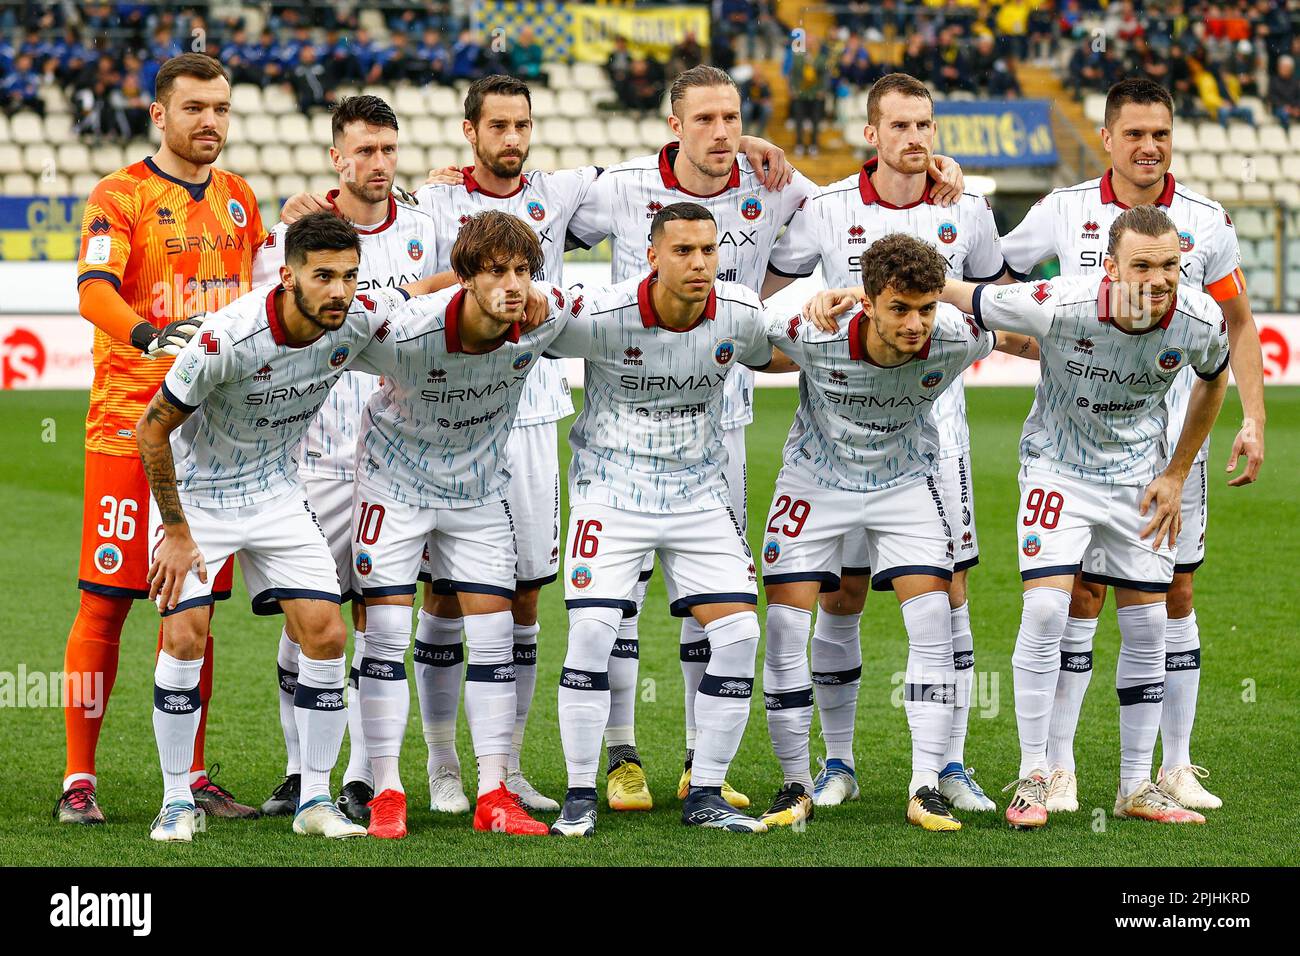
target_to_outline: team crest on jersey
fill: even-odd
[[[533,360],[533,353],[530,351],[522,353],[513,361],[512,366],[516,371],[524,369]]]
[[[779,543],[775,540],[769,540],[765,545],[763,551],[763,559],[766,564],[773,564],[779,557],[781,550]]]
[[[544,219],[546,214],[545,208],[540,202],[533,200],[528,203],[526,208],[529,215],[534,221],[540,221]]]
[[[236,226],[242,228],[247,224],[247,214],[243,206],[237,199],[231,198],[228,202],[227,209],[230,216]]]
[[[931,370],[923,375],[919,383],[925,388],[933,388],[939,384],[944,378],[944,374],[942,370]]]
[[[590,585],[593,576],[590,568],[585,565],[577,565],[571,573],[571,582],[575,588],[583,589]]]
[[[355,566],[358,573],[363,576],[367,576],[371,573],[373,566],[371,557],[367,551],[362,551],[357,554],[355,561]]]
[[[1100,238],[1100,228],[1098,223],[1094,220],[1087,220],[1082,227],[1081,238],[1086,239],[1091,239],[1095,240]]]
[[[1189,231],[1183,230],[1178,233],[1179,239],[1179,245],[1181,253],[1187,253],[1193,250],[1195,245],[1194,237]]]
[[[755,196],[748,196],[742,202],[740,208],[741,215],[747,220],[752,221],[756,220],[761,217],[763,209],[761,201]]]
[[[1022,552],[1029,557],[1034,557],[1041,551],[1042,543],[1040,536],[1035,533],[1029,533],[1023,538],[1022,545]]]
[[[1159,367],[1166,371],[1171,371],[1177,368],[1181,364],[1183,357],[1183,353],[1180,349],[1171,347],[1166,349],[1160,353],[1158,360]]]
[[[123,555],[119,547],[110,543],[104,543],[97,548],[94,555],[94,562],[96,567],[102,574],[111,575],[119,570],[123,562]]]
[[[956,241],[957,237],[957,230],[955,224],[949,221],[944,221],[938,228],[938,237],[944,244],[950,244]]]
[[[715,352],[715,361],[720,365],[728,365],[734,357],[735,353],[735,345],[730,339],[721,341],[716,347]]]
[[[334,368],[339,368],[345,363],[350,353],[349,347],[345,345],[340,345],[334,349],[330,356],[329,361],[330,366]]]
[[[408,256],[414,261],[418,261],[423,257],[424,251],[422,242],[417,238],[413,238],[408,242],[407,249]]]

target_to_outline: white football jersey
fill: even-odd
[[[378,225],[357,228],[362,244],[357,292],[361,293],[380,288],[397,288],[435,275],[439,246],[432,218],[405,192],[396,191],[389,198],[386,216]],[[306,433],[299,459],[300,471],[322,478],[351,482],[354,476],[356,445],[361,413],[378,384],[379,377],[349,368],[331,390],[324,406]],[[288,226],[281,222],[273,228],[260,248],[254,267],[254,283],[279,282],[279,269],[284,261],[284,236]],[[326,197],[332,206],[339,191],[331,190]]]
[[[820,486],[850,491],[865,492],[907,484],[932,472],[940,455],[941,439],[933,408],[945,390],[957,387],[965,368],[989,355],[995,344],[994,334],[982,330],[955,308],[940,303],[929,341],[911,360],[893,368],[876,365],[862,345],[861,310],[841,319],[838,332],[827,334],[799,315],[774,318],[769,328],[769,340],[800,365],[799,404],[783,453],[784,467],[796,469]]]
[[[646,273],[650,222],[661,207],[678,202],[695,202],[710,210],[717,222],[719,250],[718,280],[742,284],[757,293],[761,292],[771,252],[779,233],[802,202],[819,188],[799,172],[780,193],[763,188],[756,173],[743,153],[736,158],[727,187],[712,196],[698,196],[683,189],[673,170],[679,145],[674,141],[658,152],[605,169],[569,225],[574,238],[589,247],[610,236],[612,251],[612,277],[615,284]],[[752,396],[753,374],[740,366],[729,376],[722,409],[722,428],[742,427],[753,420]]]
[[[493,209],[511,213],[532,227],[538,237],[544,257],[543,269],[532,277],[534,281],[563,287],[563,258],[569,221],[586,197],[600,171],[594,166],[555,172],[530,171],[521,176],[518,190],[505,196],[484,191],[474,179],[472,166],[462,169],[463,185],[426,184],[416,193],[420,203],[435,219],[439,240],[439,271],[449,270],[451,249],[462,225],[472,215]],[[569,387],[560,363],[544,359],[536,365],[525,387],[515,424],[521,426],[553,422],[574,413]]]
[[[1111,320],[1111,280],[1077,276],[1003,286],[978,285],[975,300],[975,319],[981,326],[1035,336],[1041,345],[1040,376],[1032,409],[1021,434],[1021,462],[1087,480],[1118,485],[1145,485],[1166,467],[1172,449],[1166,435],[1169,412],[1164,398],[1179,373],[1186,368],[1209,380],[1225,369],[1229,354],[1226,322],[1217,303],[1201,289],[1180,288],[1166,319],[1141,332],[1126,332]]]
[[[344,370],[369,346],[388,337],[390,316],[408,299],[405,291],[381,289],[356,295],[342,328],[322,334],[310,344],[288,345],[275,305],[283,291],[278,284],[258,287],[206,318],[200,331],[179,354],[163,382],[164,397],[179,408],[194,412],[171,436],[181,501],[204,508],[233,508],[256,504],[288,493],[300,485],[295,456],[306,431]]]
[[[727,459],[721,414],[724,387],[735,364],[763,367],[771,361],[763,309],[756,293],[737,283],[717,282],[697,324],[684,331],[663,326],[651,300],[652,272],[606,288],[572,289],[573,305],[567,326],[551,346],[551,355],[585,358],[586,392],[583,408],[571,430],[570,499],[636,512],[679,513],[729,507],[731,500],[724,477]]]
[[[1113,171],[1109,169],[1101,178],[1054,190],[1031,207],[1024,220],[1002,240],[1004,256],[1013,272],[1023,278],[1041,261],[1057,256],[1063,276],[1088,275],[1099,278],[1104,274],[1103,261],[1112,223],[1128,207],[1117,200],[1111,182]],[[1238,240],[1232,221],[1220,204],[1185,187],[1167,174],[1163,191],[1154,204],[1163,207],[1179,231],[1182,256],[1180,284],[1207,291],[1217,301],[1224,301],[1246,291]],[[1193,383],[1193,372],[1189,369],[1178,376],[1165,399],[1170,408],[1168,437],[1171,450],[1177,444]],[[1197,459],[1204,460],[1208,454],[1208,438]]]
[[[858,173],[825,187],[795,213],[790,226],[773,251],[769,268],[780,275],[795,277],[811,276],[819,263],[827,288],[862,286],[860,257],[872,243],[890,233],[904,233],[931,243],[945,259],[949,276],[976,282],[997,280],[1005,270],[996,223],[987,198],[967,192],[953,206],[946,208],[933,204],[929,183],[918,202],[899,208],[881,200],[870,179],[879,162],[873,158]],[[963,382],[952,382],[932,405],[939,434],[940,457],[954,457],[969,451],[969,434]]]
[[[528,376],[565,323],[568,301],[563,291],[540,282],[535,286],[550,297],[550,314],[538,328],[524,333],[516,324],[499,347],[483,355],[463,352],[460,325],[466,291],[457,286],[413,299],[393,317],[391,333],[366,355],[365,365],[383,376],[381,388],[372,395],[363,414],[356,479],[399,501],[421,508],[466,508],[503,496],[510,475],[499,466]]]

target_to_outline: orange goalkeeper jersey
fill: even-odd
[[[78,285],[96,278],[109,281],[138,316],[161,328],[171,321],[220,309],[251,288],[253,256],[266,235],[254,195],[242,177],[213,168],[206,184],[190,184],[172,177],[147,158],[108,175],[97,184],[85,205],[78,265]],[[87,422],[87,450],[114,455],[137,456],[134,427],[170,366],[171,358],[147,359],[135,348],[96,328],[93,350],[94,372]]]

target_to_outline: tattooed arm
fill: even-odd
[[[170,444],[170,435],[190,414],[169,402],[160,388],[137,424],[137,442],[146,477],[159,509],[165,534],[156,547],[148,574],[149,600],[158,600],[160,609],[174,609],[180,596],[186,575],[192,568],[206,584],[207,572],[202,556],[193,540],[179,500],[174,462]]]

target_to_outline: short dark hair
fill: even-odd
[[[518,217],[499,210],[490,210],[471,216],[461,227],[450,251],[450,263],[452,270],[459,279],[469,279],[496,263],[504,263],[518,257],[525,259],[531,273],[537,273],[543,266],[543,254],[536,233]]]
[[[1156,239],[1171,232],[1177,232],[1176,226],[1164,211],[1154,205],[1140,205],[1125,210],[1112,223],[1108,234],[1107,255],[1114,257],[1123,235],[1130,231]]]
[[[1144,105],[1157,103],[1166,107],[1172,117],[1174,113],[1173,99],[1169,91],[1159,84],[1149,79],[1137,77],[1123,79],[1111,86],[1107,94],[1104,113],[1104,125],[1109,130],[1117,120],[1122,107],[1129,103]]]
[[[483,77],[471,83],[467,91],[464,105],[465,119],[476,127],[481,117],[484,100],[488,95],[513,96],[523,96],[527,101],[531,115],[531,96],[529,87],[524,81],[514,77],[498,74]]]
[[[331,120],[332,140],[336,145],[349,124],[359,121],[371,126],[398,130],[398,121],[394,111],[382,98],[372,95],[365,94],[345,97],[338,102],[333,111]]]
[[[868,94],[867,106],[868,124],[874,127],[880,123],[881,102],[888,93],[897,93],[906,96],[927,99],[933,108],[933,96],[923,82],[908,74],[899,72],[884,75],[873,84]]]
[[[223,78],[229,83],[230,76],[220,62],[208,54],[191,52],[172,57],[165,61],[156,75],[154,95],[155,101],[166,105],[176,80],[183,76],[204,80]]]
[[[904,233],[893,233],[876,240],[860,258],[864,290],[873,301],[888,287],[905,294],[923,294],[942,291],[945,284],[947,268],[945,260],[931,244]]]
[[[286,230],[284,242],[285,262],[292,266],[299,266],[306,262],[308,253],[320,251],[343,251],[352,248],[360,258],[361,250],[361,239],[354,226],[347,220],[332,212],[322,211],[306,215],[292,223]]]
[[[707,221],[716,223],[715,217],[708,209],[701,205],[689,202],[678,202],[663,207],[654,215],[651,226],[650,235],[652,243],[657,241],[663,234],[667,223],[673,221]]]
[[[712,65],[702,64],[681,72],[670,87],[670,104],[672,111],[676,114],[678,104],[684,97],[688,89],[723,86],[727,86],[739,92],[734,80],[728,73]]]

